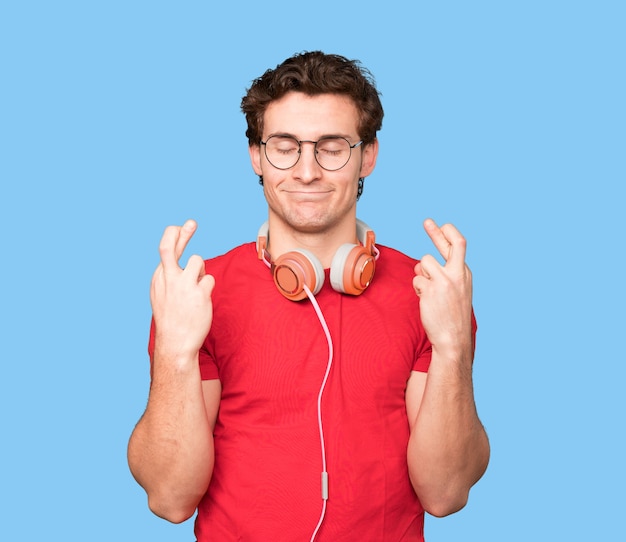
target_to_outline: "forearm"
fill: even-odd
[[[197,362],[197,358],[180,363],[172,363],[155,353],[152,384],[146,411],[134,430],[129,443],[128,454],[129,465],[134,476],[147,493],[150,507],[155,514],[174,522],[184,521],[193,514],[200,500],[208,488],[214,462],[212,429],[207,416]]]
[[[408,448],[408,464],[412,484],[423,505],[428,512],[437,516],[444,516],[457,511],[466,504],[470,488],[478,481],[486,469],[489,458],[489,445],[486,433],[477,415],[472,387],[471,348],[461,355],[464,359],[454,359],[434,351],[420,407],[411,424],[411,433]]]

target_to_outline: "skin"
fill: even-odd
[[[198,369],[198,351],[211,326],[213,278],[205,273],[201,257],[192,255],[184,269],[178,262],[197,226],[193,220],[181,226],[168,226],[160,243],[161,260],[152,280],[151,299],[156,327],[153,378],[147,408],[130,438],[128,452],[130,470],[148,494],[149,507],[159,516],[178,523],[191,517],[209,485],[214,462],[213,431],[219,406],[221,386],[218,380],[201,381]],[[414,289],[420,300],[422,323],[434,349],[429,373],[412,372],[406,384],[406,408],[411,431],[406,453],[411,482],[426,511],[439,517],[452,513],[465,506],[471,486],[483,475],[489,459],[489,443],[475,409],[472,379],[473,346],[471,325],[472,275],[465,262],[466,239],[450,224],[439,227],[431,220],[425,220],[424,228],[446,263],[441,266],[435,258],[427,254],[415,268]],[[376,164],[378,141],[355,149],[346,167],[334,172],[324,171],[314,159],[312,144],[303,143],[300,161],[290,170],[278,170],[269,164],[260,145],[249,147],[252,166],[256,174],[262,175],[272,237],[268,250],[275,259],[295,245],[312,251],[327,268],[340,244],[355,242],[357,178],[369,176]],[[325,135],[343,135],[353,144],[360,140],[357,129],[358,112],[351,100],[335,95],[308,96],[293,91],[269,106],[265,114],[263,140],[275,133],[290,134],[301,140],[316,140]]]
[[[214,463],[213,432],[218,410],[221,387],[219,380],[201,381],[198,369],[198,351],[210,328],[212,317],[211,293],[214,286],[213,277],[205,274],[203,260],[198,256],[192,256],[183,270],[178,262],[189,240],[196,230],[195,221],[187,221],[182,227],[170,226],[165,230],[159,248],[161,261],[153,276],[150,294],[156,328],[153,374],[147,407],[131,436],[128,448],[128,460],[131,471],[138,482],[147,492],[149,508],[157,515],[175,523],[181,522],[192,516],[210,481]]]
[[[466,505],[471,486],[478,481],[486,469],[490,453],[487,436],[477,414],[474,400],[472,377],[473,347],[471,320],[472,308],[472,275],[465,262],[466,240],[453,225],[447,224],[440,227],[431,219],[424,221],[424,229],[445,261],[443,266],[431,255],[425,255],[415,267],[414,289],[420,300],[420,314],[423,326],[432,345],[432,358],[428,373],[413,372],[407,384],[406,399],[407,413],[411,429],[407,453],[409,472],[412,484],[426,511],[440,517],[456,512]]]
[[[275,258],[295,246],[310,250],[320,259],[324,267],[329,267],[335,252],[343,243],[356,243],[356,203],[358,178],[368,176],[375,167],[378,150],[378,141],[353,149],[348,165],[337,171],[327,171],[320,167],[314,157],[312,144],[306,143],[302,144],[302,154],[296,165],[288,170],[279,170],[268,164],[263,148],[257,145],[249,147],[252,166],[256,174],[264,176],[264,194],[268,204],[268,218],[271,235],[268,251]],[[335,95],[322,95],[310,97],[298,92],[292,92],[269,105],[265,113],[263,140],[274,134],[290,134],[301,140],[317,141],[321,137],[327,135],[339,135],[345,137],[352,145],[360,141],[357,122],[358,114],[356,107],[350,99]]]

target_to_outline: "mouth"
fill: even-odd
[[[289,191],[288,193],[290,197],[300,202],[315,202],[320,201],[326,199],[329,195],[331,191]]]
[[[283,191],[286,193],[298,197],[309,197],[316,198],[323,197],[331,193],[331,190],[314,190],[292,189],[288,189]]]

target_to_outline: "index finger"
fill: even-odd
[[[455,264],[456,263],[464,264],[466,252],[466,241],[462,234],[451,224],[446,224],[440,227],[431,219],[424,220],[424,227],[426,232],[441,255],[447,263]]]
[[[182,255],[189,241],[195,232],[197,226],[194,220],[189,220],[182,226],[168,226],[163,235],[159,246],[159,250],[164,271],[170,271],[174,269],[180,269],[178,262]]]

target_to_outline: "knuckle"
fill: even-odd
[[[177,226],[173,225],[169,225],[165,228],[163,236],[163,238],[171,236],[175,234],[179,228]]]
[[[176,233],[176,226],[167,226],[164,231],[159,244],[159,250],[165,249],[171,246],[172,240]]]
[[[194,254],[189,257],[188,261],[188,265],[199,266],[204,263],[204,261],[201,256],[197,255],[198,254]]]

